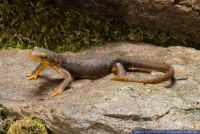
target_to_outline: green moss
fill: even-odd
[[[91,47],[103,44],[107,42],[114,41],[125,41],[129,40],[138,41],[144,41],[165,46],[174,45],[178,45],[183,44],[186,42],[179,37],[166,33],[158,31],[153,31],[143,28],[134,27],[130,27],[125,23],[121,21],[111,18],[107,17],[95,16],[89,15],[83,12],[76,11],[69,9],[62,9],[56,8],[50,5],[44,0],[31,0],[27,1],[15,0],[0,0],[0,49],[17,48],[24,49],[28,48],[32,48],[36,46],[42,47],[61,52],[64,51],[79,51],[84,50]]]
[[[0,34],[0,48],[21,48],[19,49],[31,48],[34,46],[38,46],[58,51],[64,51],[68,50],[73,51],[79,51],[100,44],[104,43],[106,41],[125,39],[127,38],[126,35],[128,26],[125,24],[111,18],[102,17],[90,16],[85,13],[80,13],[80,12],[68,9],[64,10],[56,8],[46,4],[44,0],[36,1],[30,1],[12,0],[8,1],[4,0],[0,7],[1,14],[0,25],[2,26]]]
[[[3,114],[7,111],[6,110],[0,103],[0,134],[6,134],[7,130],[6,123],[2,123],[4,122],[5,115]]]
[[[5,108],[4,108],[0,106],[0,114],[1,116],[3,112],[4,113],[5,112]]]
[[[34,119],[27,117],[22,118],[24,119],[18,120],[12,124],[8,130],[8,134],[46,134],[48,133],[45,127],[45,126],[41,120],[37,119]]]
[[[134,27],[133,28],[132,26],[131,31],[128,36],[130,39],[134,40],[138,40],[137,37],[138,39],[139,37],[139,41],[143,41],[151,43],[158,45],[165,46],[165,47],[175,45],[185,46],[190,44],[187,44],[184,38],[176,35],[160,31],[154,31],[146,28]],[[136,38],[134,38],[135,36]]]

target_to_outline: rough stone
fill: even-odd
[[[113,16],[122,19],[131,25],[137,25],[143,27],[145,27],[156,30],[160,30],[177,34],[184,37],[191,42],[200,43],[200,26],[199,28],[200,22],[200,0],[108,0],[110,1],[104,0],[53,0],[60,6],[68,6],[79,9],[87,11],[92,14],[98,15]]]
[[[83,53],[109,53],[133,56],[138,56],[169,63],[175,68],[175,77],[178,79],[173,87],[168,87],[169,81],[159,84],[153,85],[149,84],[145,85],[138,83],[122,82],[110,80],[112,74],[97,80],[79,80],[72,83],[71,87],[60,96],[56,97],[50,97],[51,91],[63,80],[54,71],[49,68],[42,72],[38,80],[28,81],[26,75],[36,67],[37,63],[28,59],[26,56],[30,50],[0,50],[0,103],[9,110],[8,114],[15,114],[23,116],[31,115],[44,120],[48,129],[54,134],[86,134],[90,133],[103,134],[128,134],[133,129],[200,129],[200,79],[200,52],[192,48],[174,47],[163,48],[143,43],[110,43],[104,46],[91,49]],[[151,74],[134,73],[132,75],[142,76]],[[189,79],[179,80],[187,76]]]

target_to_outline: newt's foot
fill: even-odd
[[[55,96],[59,96],[65,91],[63,90],[65,89],[61,88],[58,87],[54,89],[50,96],[52,97]]]
[[[124,81],[124,79],[126,78],[122,77],[115,76],[111,78],[111,80],[116,81]]]
[[[27,75],[28,79],[28,80],[37,79],[38,75],[34,74],[29,74]]]

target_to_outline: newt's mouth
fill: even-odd
[[[51,66],[55,65],[54,64],[45,59],[43,59],[38,55],[36,55],[31,52],[28,54],[28,56],[29,58],[35,61],[44,63],[45,64]]]

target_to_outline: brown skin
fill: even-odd
[[[40,73],[45,67],[49,66],[53,69],[65,79],[53,92],[51,96],[61,95],[67,86],[75,79],[83,78],[96,79],[100,78],[111,73],[113,73],[116,75],[111,79],[117,81],[133,82],[137,82],[147,84],[155,84],[163,82],[173,78],[174,74],[174,68],[169,65],[165,63],[153,62],[132,57],[125,57],[113,55],[83,55],[85,54],[80,55],[72,56],[56,53],[46,49],[36,47],[29,55],[30,58],[39,62],[41,62],[39,66],[30,74],[28,76],[28,80],[36,79]],[[156,78],[147,79],[143,79],[131,78],[126,76],[127,70],[131,68],[137,68],[141,69],[152,70],[165,73],[161,76]]]

